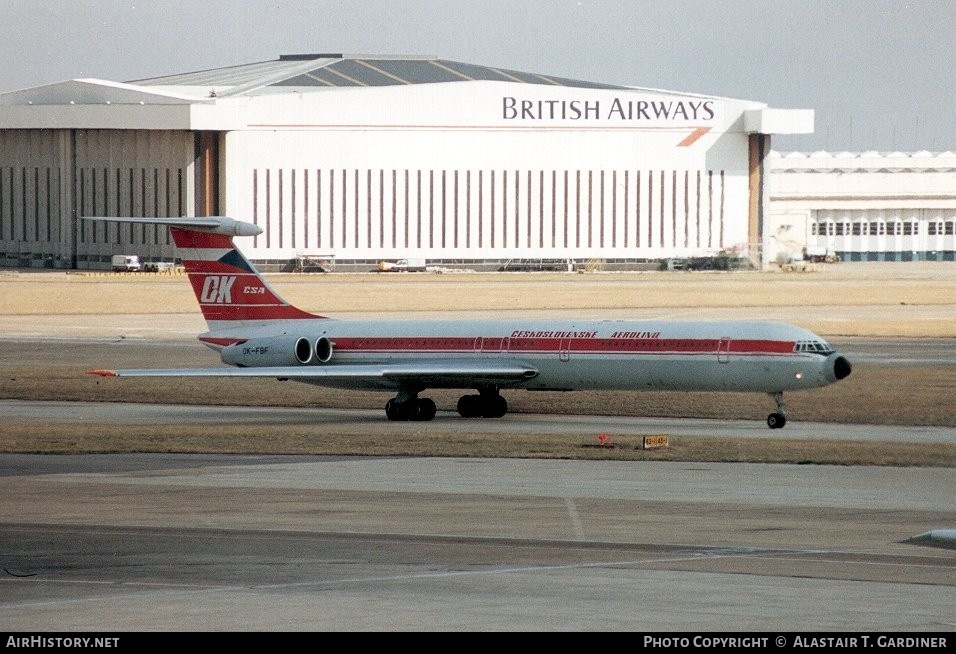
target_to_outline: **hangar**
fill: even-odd
[[[135,252],[146,261],[171,259],[175,252],[164,230],[136,225],[92,225],[78,215],[180,216],[228,215],[258,224],[265,231],[242,246],[258,264],[279,269],[301,256],[326,257],[341,266],[365,266],[383,259],[419,257],[435,263],[492,264],[520,259],[598,261],[609,268],[730,251],[760,263],[771,134],[812,133],[813,110],[771,108],[760,102],[579,81],[427,57],[345,56],[345,54],[282,55],[276,60],[129,82],[79,79],[0,94],[0,265],[87,269],[108,268],[111,255]]]
[[[811,252],[828,252],[845,261],[956,260],[956,154],[949,152],[779,153],[771,150],[771,135],[812,133],[813,110],[770,108],[758,102],[588,82],[430,58],[314,54],[281,56],[276,60],[123,83],[101,80],[75,80],[0,94],[0,266],[107,269],[112,255],[137,253],[146,261],[170,261],[176,253],[163,229],[129,225],[91,226],[78,215],[180,216],[229,215],[260,224],[265,232],[242,247],[264,269],[283,270],[306,257],[330,260],[340,267],[366,269],[382,259],[424,259],[432,263],[496,268],[513,261],[596,261],[606,269],[652,266],[669,259],[730,253],[763,268]]]
[[[829,252],[843,261],[956,261],[956,155],[952,152],[872,152],[771,153],[768,179],[770,203],[765,224],[765,260],[772,262],[783,261],[806,250],[819,253]]]

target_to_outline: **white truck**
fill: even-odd
[[[113,272],[138,272],[142,270],[142,264],[138,255],[124,255],[113,255],[111,261],[111,267]]]
[[[395,263],[384,261],[379,262],[379,270],[383,272],[426,272],[426,260],[423,258],[408,258],[406,259],[400,259]]]

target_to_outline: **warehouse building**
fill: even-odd
[[[850,196],[805,187],[828,178],[771,153],[771,135],[812,133],[813,110],[771,108],[759,102],[571,80],[431,58],[319,55],[283,55],[277,60],[124,83],[100,80],[72,80],[0,95],[0,266],[108,269],[112,255],[136,253],[145,261],[167,261],[177,256],[164,228],[126,224],[92,224],[79,218],[85,215],[138,216],[227,215],[259,224],[264,233],[240,245],[264,269],[284,270],[303,260],[329,261],[338,269],[369,269],[380,261],[412,258],[455,267],[502,267],[512,262],[598,262],[605,269],[651,266],[678,258],[736,255],[757,266],[773,264],[786,244],[819,242],[815,230],[855,221],[826,211],[855,210]],[[936,197],[943,232],[954,203],[942,193]],[[919,193],[894,201],[930,210]],[[792,168],[770,173],[781,160]]]
[[[770,205],[765,226],[765,254],[769,262],[783,262],[807,252],[821,256],[827,253],[842,261],[956,261],[956,154],[949,152],[831,153],[772,153],[769,168]]]

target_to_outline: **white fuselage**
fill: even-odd
[[[349,388],[394,389],[401,385],[394,379],[341,378],[327,375],[339,366],[443,363],[450,374],[429,379],[428,387],[470,388],[476,385],[472,379],[457,379],[454,367],[468,368],[482,362],[514,362],[534,369],[537,375],[495,383],[499,386],[539,390],[662,390],[779,392],[825,386],[840,378],[835,369],[839,356],[819,337],[806,329],[770,322],[722,322],[507,320],[453,321],[345,321],[325,318],[284,321],[280,329],[275,325],[232,324],[203,335],[200,339],[216,347],[239,338],[243,341],[220,349],[224,363],[248,368],[286,366],[316,369],[316,377],[296,376],[296,381]]]

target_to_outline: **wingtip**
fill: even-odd
[[[86,373],[88,374],[106,377],[115,377],[119,376],[117,372],[113,370],[101,369],[96,370],[91,370]]]

